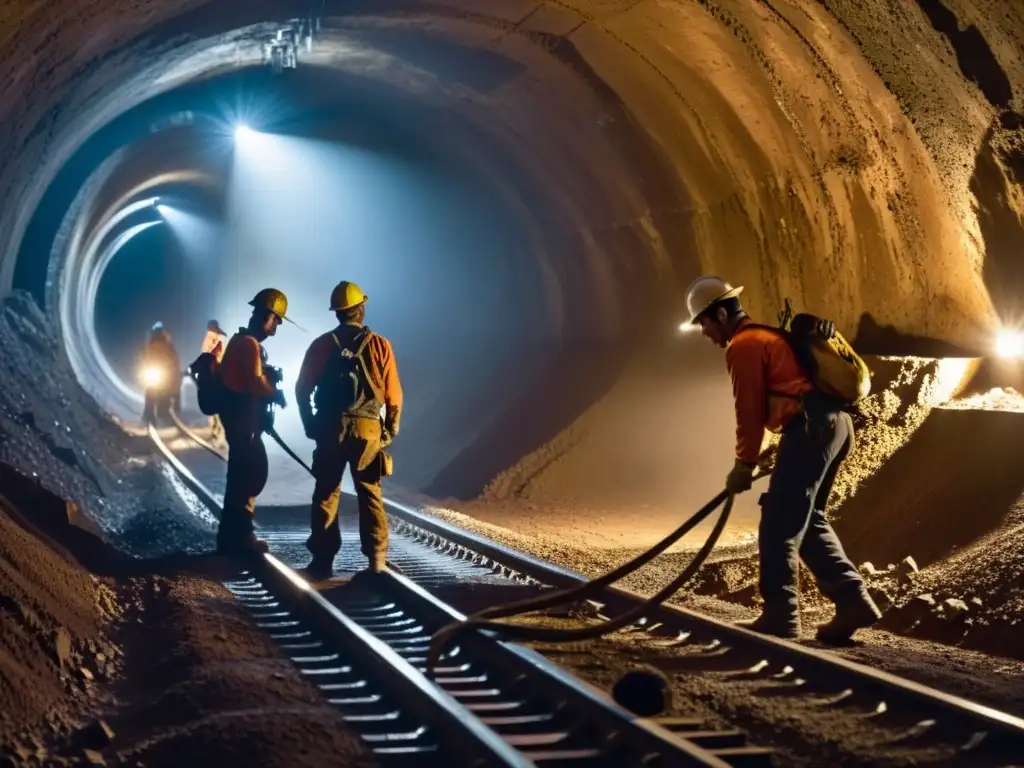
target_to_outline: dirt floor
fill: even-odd
[[[18,507],[0,496],[0,758],[7,765],[105,764],[159,766],[245,764],[284,766],[339,764],[368,767],[378,763],[319,693],[272,644],[220,582],[237,576],[237,566],[219,558],[180,556],[149,561],[127,558],[69,520],[66,502],[37,488],[32,504]],[[12,489],[24,499],[26,479],[5,468],[1,491]]]
[[[718,657],[701,654],[701,649],[671,645],[670,640],[623,632],[601,640],[564,646],[535,646],[540,652],[593,684],[610,691],[625,672],[650,667],[662,673],[671,685],[671,700],[664,714],[700,718],[709,729],[741,726],[753,744],[777,749],[777,765],[809,767],[824,766],[993,765],[959,752],[956,746],[920,746],[913,736],[916,718],[890,713],[882,715],[872,712],[873,702],[842,701],[838,691],[779,674],[774,670],[759,672],[753,669],[760,659],[757,655]],[[1024,665],[1013,664],[996,671],[987,657],[965,661],[967,657],[943,647],[903,640],[875,631],[860,649],[842,653],[871,666],[928,680],[929,676],[944,689],[1020,713],[1024,710],[1024,699],[1017,684]],[[728,619],[738,618],[736,609],[701,601],[700,609]],[[543,618],[528,622],[566,627],[566,620]],[[864,727],[851,727],[851,723],[860,721]],[[949,656],[962,658],[951,663]]]

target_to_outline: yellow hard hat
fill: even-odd
[[[336,312],[348,310],[358,306],[366,302],[368,298],[359,286],[351,282],[345,281],[341,281],[333,290],[331,294],[330,305],[330,311]]]
[[[268,310],[282,319],[287,319],[286,314],[288,306],[288,301],[286,296],[282,291],[272,288],[260,290],[249,303],[249,305],[256,308]]]
[[[719,277],[713,276],[703,276],[694,281],[688,289],[686,299],[691,323],[696,323],[699,316],[716,303],[731,298],[737,297],[743,290],[743,286],[734,287]]]

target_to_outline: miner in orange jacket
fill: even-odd
[[[253,525],[256,498],[265,487],[268,476],[268,458],[262,438],[270,403],[285,407],[284,395],[276,386],[280,381],[280,371],[267,365],[267,354],[261,342],[275,335],[278,327],[286,317],[287,299],[283,293],[275,289],[266,289],[259,292],[249,304],[254,309],[247,327],[240,328],[227,344],[220,366],[220,375],[228,394],[228,401],[221,412],[228,448],[227,478],[222,515],[217,535],[217,550],[225,554],[247,554],[267,551],[266,544],[255,537]]]
[[[370,571],[379,573],[385,570],[388,541],[388,526],[382,498],[381,483],[386,458],[383,451],[398,434],[403,395],[391,342],[364,326],[366,296],[357,285],[343,280],[332,292],[330,307],[340,324],[332,331],[317,338],[308,349],[300,369],[295,392],[305,433],[317,443],[312,467],[315,481],[311,510],[311,534],[306,544],[313,557],[306,571],[314,579],[327,579],[333,574],[333,562],[341,544],[338,514],[341,480],[346,465],[350,469],[356,490],[361,551],[368,558]]]
[[[848,640],[856,630],[875,624],[881,615],[866,590],[863,579],[845,553],[824,512],[837,470],[853,446],[853,425],[850,415],[814,387],[785,336],[776,329],[755,325],[743,310],[738,297],[743,287],[734,288],[716,276],[696,280],[688,290],[687,301],[692,323],[699,324],[705,337],[726,350],[726,361],[733,385],[737,427],[737,445],[734,466],[727,479],[727,489],[734,494],[750,489],[766,429],[781,434],[776,463],[767,491],[759,498],[762,511],[759,530],[760,590],[764,603],[760,617],[746,625],[753,630],[784,637],[798,637],[800,630],[798,607],[798,558],[804,561],[824,594],[836,604],[836,618],[818,628],[818,638],[836,643]]]

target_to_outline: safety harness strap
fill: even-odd
[[[363,353],[374,335],[372,331],[367,326],[363,326],[363,329],[355,336],[353,340],[363,337],[353,355],[363,374],[363,377],[369,386],[376,402],[383,406],[384,402],[383,394],[378,388],[368,370],[362,357]],[[339,355],[342,355],[346,348],[341,342],[336,333],[332,331],[331,336],[335,344],[339,350]]]

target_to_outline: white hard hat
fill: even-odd
[[[690,315],[690,323],[697,323],[697,317],[717,302],[736,297],[744,290],[742,286],[734,288],[727,282],[716,276],[703,276],[694,281],[687,290],[687,308]]]

